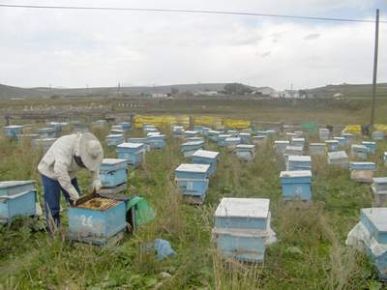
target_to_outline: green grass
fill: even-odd
[[[12,226],[0,228],[0,289],[383,289],[372,266],[364,256],[345,246],[345,239],[348,232],[358,221],[360,208],[372,206],[372,196],[368,186],[358,184],[350,180],[348,171],[330,168],[321,160],[314,160],[313,204],[296,203],[284,203],[281,199],[279,173],[283,165],[273,151],[270,143],[259,148],[255,160],[250,163],[241,162],[229,151],[222,149],[216,175],[211,178],[208,196],[205,205],[198,207],[183,204],[174,184],[174,170],[184,159],[179,151],[179,142],[169,136],[166,150],[147,152],[145,164],[141,168],[129,171],[128,194],[140,194],[148,200],[157,212],[157,218],[151,223],[141,228],[132,236],[127,235],[121,243],[98,247],[68,242],[64,238],[64,231],[53,238],[38,229],[37,219],[16,221]],[[211,230],[213,223],[213,214],[220,198],[229,196],[246,197],[266,197],[271,199],[272,225],[279,241],[268,249],[264,265],[257,266],[237,263],[220,258],[211,241]],[[0,138],[0,180],[19,179],[40,179],[35,169],[42,153],[33,151],[28,143],[18,144]],[[159,261],[155,260],[154,255],[143,250],[143,244],[159,238],[168,239],[177,253],[177,257]],[[82,189],[87,190],[87,174],[83,173],[80,177]],[[378,177],[387,173],[378,158],[374,157],[379,166]],[[94,129],[95,134],[103,140],[108,130]],[[387,148],[387,144],[379,144],[377,157]],[[106,157],[116,157],[113,150],[105,148]],[[210,142],[206,147],[212,149],[220,149]],[[66,224],[66,211],[63,215]]]

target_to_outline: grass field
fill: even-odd
[[[162,129],[168,133],[168,145],[165,150],[149,152],[142,168],[129,171],[128,194],[138,194],[145,197],[158,213],[153,222],[141,228],[132,236],[127,236],[120,244],[97,247],[84,244],[75,244],[64,240],[64,233],[51,238],[43,231],[39,230],[42,221],[34,219],[19,220],[10,227],[3,226],[0,230],[0,289],[376,289],[383,289],[383,285],[377,281],[376,271],[364,256],[345,246],[346,235],[358,221],[360,208],[372,206],[372,196],[369,186],[351,181],[347,170],[329,168],[324,160],[313,160],[313,204],[285,203],[281,200],[279,173],[283,167],[281,160],[275,155],[270,142],[259,147],[254,161],[250,163],[241,162],[230,152],[211,143],[206,144],[206,148],[220,150],[221,154],[217,172],[210,180],[210,189],[205,203],[201,208],[183,204],[174,184],[174,169],[185,160],[179,150],[179,142],[171,137],[168,127]],[[256,266],[221,260],[211,241],[211,231],[214,211],[221,197],[266,197],[271,199],[272,227],[277,234],[278,242],[269,248],[263,265]],[[43,153],[32,151],[29,143],[19,144],[0,138],[0,180],[40,179],[35,169]],[[176,257],[157,262],[152,253],[144,252],[142,245],[156,238],[168,239],[177,253]],[[378,144],[378,153],[370,159],[378,163],[377,176],[386,176],[387,172],[380,160],[381,153],[387,150],[387,143]],[[351,110],[337,108],[325,114],[344,123],[350,118]],[[279,109],[289,122],[301,120],[310,120],[308,115],[295,118],[298,108],[294,107],[286,112],[285,108]],[[102,141],[108,131],[94,128],[94,132]],[[80,174],[82,189],[87,189],[87,174]],[[105,148],[105,156],[117,157],[112,149]],[[340,110],[345,111],[348,115],[339,115]],[[246,107],[249,115],[255,111]],[[138,130],[131,135],[142,135]],[[243,108],[237,114],[243,116]],[[65,209],[62,214],[65,220],[66,214]],[[39,194],[41,189],[38,182]]]

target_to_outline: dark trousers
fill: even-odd
[[[46,220],[48,228],[52,232],[56,226],[57,228],[60,224],[60,199],[61,197],[60,192],[61,190],[67,202],[70,203],[70,196],[68,192],[63,189],[57,180],[49,178],[49,177],[42,175],[42,182],[44,190],[44,204]],[[78,183],[76,178],[71,180],[72,184],[80,194],[80,191]]]

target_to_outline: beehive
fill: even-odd
[[[143,129],[144,134],[146,134],[150,132],[157,132],[158,130],[155,126],[147,124],[144,124]]]
[[[290,146],[286,146],[285,151],[285,156],[296,155],[303,155],[303,151],[304,151],[303,147],[299,146],[294,146],[288,145]]]
[[[309,153],[314,156],[323,156],[325,155],[327,151],[327,147],[325,143],[310,143],[309,146]]]
[[[330,133],[329,129],[325,128],[320,128],[319,131],[319,137],[321,141],[325,141],[329,139],[330,137]]]
[[[372,132],[372,139],[375,141],[380,141],[384,140],[384,132],[382,131],[376,131]]]
[[[358,182],[367,183],[372,183],[374,171],[376,170],[376,164],[373,162],[351,162],[350,165],[351,175],[351,179]]]
[[[305,138],[296,138],[294,136],[291,140],[291,145],[294,146],[298,146],[304,148],[305,144]]]
[[[119,123],[119,124],[123,130],[127,131],[130,130],[131,126],[131,123],[129,122],[123,122]]]
[[[377,178],[373,178],[373,183],[371,186],[374,195],[375,201],[375,205],[378,206],[387,206],[387,177],[375,177]]]
[[[242,132],[244,133],[240,133],[239,136],[241,140],[241,143],[244,144],[251,144],[251,133]]]
[[[242,160],[249,161],[253,160],[255,157],[255,145],[243,144],[239,144],[241,145],[237,145],[235,151],[237,157]]]
[[[70,207],[68,210],[68,237],[73,240],[97,244],[104,244],[111,238],[124,230],[127,226],[126,219],[126,209],[125,202],[121,201],[104,198],[94,198],[76,207]]]
[[[195,137],[199,135],[198,131],[191,130],[187,130],[184,132],[184,136],[187,137]]]
[[[222,198],[220,203],[215,212],[215,225],[212,231],[212,236],[218,250],[224,258],[233,258],[241,261],[259,263],[263,262],[265,257],[265,251],[267,246],[276,240],[275,235],[271,228],[270,223],[269,199],[253,198]]]
[[[283,199],[288,200],[298,199],[307,201],[311,200],[312,196],[311,186],[312,178],[312,172],[309,170],[304,170],[300,171],[282,171],[280,174],[281,183],[282,187],[282,193]]]
[[[287,157],[287,169],[288,171],[301,170],[311,170],[312,168],[312,164],[311,157],[309,156],[303,156],[291,155]]]
[[[348,168],[349,163],[348,156],[345,151],[337,151],[333,152],[328,152],[328,164],[330,165],[339,167],[344,168]]]
[[[204,130],[204,127],[202,126],[194,126],[193,129],[194,132],[195,130],[198,134],[202,135]]]
[[[199,141],[204,142],[204,138],[202,137],[187,137],[189,138],[184,138],[184,142],[194,142]]]
[[[338,150],[339,142],[338,140],[326,140],[325,142],[327,146],[327,148],[329,152],[336,151]]]
[[[368,152],[372,154],[374,154],[376,151],[376,142],[370,141],[362,141],[362,143],[360,143],[368,148]]]
[[[123,143],[117,146],[118,159],[126,159],[129,165],[136,167],[138,166],[143,162],[144,158],[145,151],[145,147],[143,143]]]
[[[217,161],[219,154],[218,152],[203,150],[200,149],[193,153],[191,157],[192,163],[197,164],[208,164],[210,165],[209,172],[210,175],[213,175],[215,172],[217,164]]]
[[[125,142],[125,139],[123,134],[110,134],[106,136],[105,141],[108,146],[116,146]]]
[[[275,140],[274,143],[274,148],[276,152],[277,153],[283,155],[281,154],[285,154],[285,151],[287,147],[290,143],[290,141],[284,140]]]
[[[4,130],[5,136],[11,139],[17,139],[17,136],[21,134],[22,134],[23,130],[23,126],[19,125],[12,125],[4,127]]]
[[[226,146],[225,141],[228,138],[232,138],[232,135],[230,134],[219,134],[217,140],[217,144],[222,147]]]
[[[158,133],[148,133],[148,135],[146,139],[146,144],[150,146],[151,149],[161,149],[165,148],[166,144],[165,139],[165,135],[162,135]]]
[[[345,138],[346,142],[347,145],[353,144],[352,143],[354,139],[354,135],[351,133],[342,132],[341,136]]]
[[[369,152],[367,147],[363,145],[354,144],[352,145],[351,146],[351,154],[352,158],[363,160],[366,160],[368,156],[368,152]]]
[[[384,281],[387,281],[387,208],[365,208],[361,210],[360,221],[349,233],[347,237],[346,244],[354,247],[361,251],[365,252],[378,270],[379,278]]]
[[[36,191],[34,181],[0,181],[0,222],[8,222],[12,221],[15,217],[25,217],[32,216],[36,214]]]
[[[132,137],[127,139],[127,143],[139,143],[144,145],[144,147],[145,151],[149,152],[151,149],[149,145],[150,144],[147,144],[148,139],[146,138],[148,137]]]
[[[124,135],[126,132],[127,131],[123,129],[121,125],[113,125],[111,128],[110,133],[114,135],[118,135],[119,134]]]
[[[208,185],[209,181],[208,179],[210,172],[210,165],[206,164],[182,164],[176,168],[175,173],[175,180],[181,193],[185,196],[192,197],[199,199],[200,201],[204,201],[208,189]]]
[[[224,146],[225,146],[229,149],[235,149],[237,145],[239,145],[241,142],[241,138],[239,137],[229,137],[224,140]]]
[[[345,137],[339,136],[341,137],[333,137],[333,140],[337,140],[338,141],[338,145],[339,147],[343,147],[343,146],[347,145],[347,141],[346,141]]]
[[[172,128],[173,135],[176,137],[179,137],[184,135],[184,128],[185,127],[181,126],[174,125]]]
[[[39,138],[37,139],[33,139],[32,141],[32,145],[34,149],[42,149],[44,153],[45,152],[46,152],[57,139],[55,138]]]
[[[191,157],[197,150],[202,149],[204,145],[204,141],[190,141],[192,142],[187,142],[180,145],[182,154],[183,152],[184,157]]]
[[[117,159],[107,158],[102,160],[103,161],[100,167],[100,177],[102,184],[103,188],[113,188],[123,184],[126,184],[127,180],[127,159]]]

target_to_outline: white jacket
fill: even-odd
[[[71,182],[77,172],[83,168],[78,166],[74,159],[75,155],[79,156],[79,148],[80,134],[73,134],[60,137],[53,143],[40,162],[38,166],[38,170],[41,174],[58,181],[63,189],[68,192],[72,199],[79,199],[79,194]],[[99,180],[99,170],[92,172],[92,182]]]

